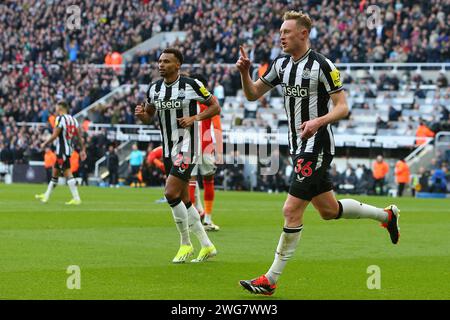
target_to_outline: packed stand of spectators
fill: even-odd
[[[30,120],[45,119],[46,112],[40,109],[51,108],[57,95],[71,101],[74,113],[85,107],[120,84],[136,81],[147,84],[154,76],[145,74],[139,64],[155,62],[161,49],[139,53],[129,68],[133,71],[118,76],[111,70],[76,71],[82,69],[79,65],[89,63],[104,63],[106,56],[113,51],[123,52],[159,32],[183,30],[187,31],[186,41],[175,44],[183,49],[186,62],[201,64],[200,70],[193,70],[209,76],[211,88],[218,82],[222,84],[226,95],[235,93],[240,85],[239,78],[232,68],[211,66],[216,63],[234,63],[238,56],[238,45],[246,42],[251,60],[263,65],[280,54],[278,31],[284,10],[302,8],[316,22],[311,32],[311,44],[335,62],[375,62],[396,61],[421,62],[445,62],[450,60],[448,22],[450,13],[448,2],[437,0],[425,3],[384,1],[376,4],[380,9],[382,26],[372,29],[368,27],[366,9],[372,3],[364,0],[359,2],[333,1],[250,1],[242,3],[235,1],[200,1],[196,2],[128,0],[124,2],[83,0],[78,2],[81,28],[69,28],[69,21],[73,22],[67,9],[73,3],[67,0],[59,2],[47,1],[44,6],[39,0],[29,1],[10,1],[0,5],[1,36],[0,53],[2,88],[0,105],[9,113]],[[337,6],[341,7],[339,11],[333,10]],[[205,33],[204,26],[210,26]]]
[[[330,174],[333,184],[336,193],[341,194],[376,194],[378,190],[376,188],[375,179],[373,175],[372,169],[363,164],[358,164],[355,169],[351,164],[348,164],[346,169],[342,172],[338,171],[335,164],[332,164],[330,170]]]
[[[54,108],[58,100],[66,100],[70,105],[72,115],[77,113],[101,97],[108,93],[120,84],[119,76],[111,69],[88,68],[71,64],[67,62],[61,65],[40,66],[30,62],[21,68],[2,64],[0,71],[0,115],[11,116],[18,122],[47,122],[50,115],[54,113]]]
[[[75,11],[66,11],[74,2],[66,0],[60,1],[4,1],[0,5],[0,151],[3,158],[10,163],[26,162],[42,156],[42,150],[38,150],[39,141],[51,133],[51,129],[43,127],[34,128],[17,126],[16,122],[50,122],[57,100],[64,99],[69,102],[73,115],[123,84],[132,84],[132,91],[101,105],[95,114],[94,122],[135,124],[133,106],[143,101],[145,95],[137,89],[137,84],[147,84],[159,75],[152,64],[160,54],[161,48],[137,54],[124,70],[88,67],[89,63],[102,64],[111,52],[124,52],[161,31],[187,31],[186,41],[174,43],[184,51],[185,62],[197,66],[183,69],[186,73],[199,73],[207,76],[210,90],[223,102],[225,96],[235,95],[241,87],[239,75],[232,66],[215,65],[219,63],[234,64],[238,57],[239,44],[245,43],[251,60],[264,66],[281,53],[278,43],[282,13],[289,9],[301,9],[309,14],[315,23],[311,33],[311,45],[336,63],[357,62],[450,62],[450,44],[449,35],[450,5],[448,1],[436,0],[418,3],[414,1],[380,1],[375,4],[380,8],[382,25],[369,30],[367,9],[371,2],[364,0],[358,2],[334,0],[284,1],[188,1],[174,0],[152,1],[147,0],[101,1],[86,0],[78,1],[81,28],[69,28],[68,23]],[[427,84],[417,75],[408,75],[404,77],[388,74],[375,81],[375,87],[361,85],[367,96],[375,98],[381,90],[398,90],[406,83],[414,91],[416,99],[422,99],[426,96],[419,84]],[[449,123],[448,103],[450,96],[447,77],[441,73],[435,83],[440,90],[435,100],[435,119],[426,124],[435,133]],[[87,137],[89,170],[93,169],[95,161],[104,155],[108,146],[105,131],[97,135]],[[381,129],[394,122],[418,120],[403,116],[402,111],[391,108],[387,123],[381,118],[377,125]],[[248,112],[242,125],[268,126],[257,113]],[[283,188],[276,185],[281,179],[268,179],[262,183],[268,191]],[[343,78],[347,85],[362,84],[346,74]],[[419,109],[420,105],[415,103],[404,108]],[[235,181],[239,188],[247,188],[242,181]],[[264,109],[268,102],[261,99],[260,104]],[[353,107],[372,108],[365,104]],[[414,134],[416,127],[410,127],[409,131]]]
[[[267,1],[259,0],[246,2],[230,1],[203,1],[195,3],[182,3],[172,17],[174,29],[187,31],[187,38],[180,46],[184,52],[187,63],[234,63],[238,56],[239,44],[246,43],[249,49],[250,58],[258,63],[273,59],[280,54],[279,42],[279,29],[282,22],[282,13],[290,9],[300,9],[308,13],[314,22],[310,35],[312,47],[318,49],[333,61],[345,63],[352,62],[450,62],[450,44],[449,33],[450,5],[447,1],[437,0],[428,2],[404,1],[379,1],[375,3],[364,0],[359,2],[334,0],[286,1]],[[367,11],[368,7],[375,4],[379,10],[381,25],[372,25],[368,22],[372,12]],[[135,58],[143,62],[150,62],[154,56],[154,52],[150,52],[149,59],[145,58],[146,52]],[[209,26],[205,33],[204,26]]]
[[[82,0],[77,2],[75,10],[66,10],[75,3],[69,0],[57,1],[33,1],[9,1],[0,5],[0,19],[2,27],[0,50],[0,62],[19,63],[31,61],[42,64],[48,64],[66,59],[78,63],[103,63],[107,53],[114,51],[123,52],[162,31],[188,31],[187,40],[180,45],[184,50],[187,63],[200,63],[203,58],[208,63],[234,63],[238,55],[238,45],[243,42],[250,46],[252,59],[256,62],[274,58],[281,52],[277,45],[283,12],[290,9],[300,9],[309,14],[315,23],[310,36],[313,47],[320,48],[323,53],[335,62],[383,62],[387,61],[418,62],[449,62],[449,26],[450,4],[443,0],[425,2],[407,1],[379,1],[375,4],[379,9],[381,25],[373,26],[368,23],[371,14],[366,11],[372,1],[310,0],[306,2],[297,0],[292,1],[262,0],[241,2],[237,1],[188,1],[174,0],[152,1],[147,0],[99,1]],[[79,14],[79,27],[75,25],[78,21],[74,17]],[[150,62],[144,58],[138,58],[142,62]],[[204,26],[208,26],[206,33]]]
[[[73,115],[109,92],[120,84],[139,77],[139,72],[131,74],[119,75],[112,69],[88,68],[87,63],[103,64],[108,53],[115,51],[123,52],[151,37],[154,32],[168,30],[173,27],[168,18],[174,11],[181,1],[95,1],[85,0],[77,2],[75,11],[66,10],[73,5],[73,1],[24,1],[9,1],[0,4],[0,115],[13,116],[16,121],[39,122],[46,122],[50,114],[54,112],[54,106],[57,100],[64,98],[70,103]],[[68,24],[77,22],[72,18],[80,12],[80,28],[70,28]]]
[[[447,150],[446,152],[437,152],[436,157],[431,159],[429,163],[419,168],[419,173],[412,176],[411,184],[414,192],[425,192],[442,193],[446,193],[450,192],[450,151]]]
[[[18,126],[16,122],[12,116],[8,117],[4,116],[0,118],[0,161],[6,164],[23,163],[28,163],[28,161],[38,160],[42,160],[43,154],[41,149],[40,151],[40,144],[43,139],[48,138],[51,134],[51,130],[45,127],[34,128],[23,126]]]
[[[161,31],[169,31],[176,28],[172,20],[180,6],[181,1],[149,1],[127,0],[119,1],[97,0],[83,0],[74,2],[70,0],[54,1],[25,0],[1,2],[0,7],[0,63],[18,64],[32,62],[46,65],[69,60],[74,63],[81,64],[89,63],[102,64],[107,54],[114,51],[123,52],[131,48]]]
[[[97,106],[92,114],[91,118],[94,123],[113,124],[136,124],[136,119],[134,115],[134,106],[145,101],[145,92],[139,89],[138,85],[132,85],[129,91],[126,91],[121,94],[114,95],[112,99]]]

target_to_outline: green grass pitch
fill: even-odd
[[[56,189],[49,203],[43,204],[34,199],[34,194],[44,192],[46,185],[8,185],[0,184],[0,299],[197,299],[201,300],[220,299],[450,299],[450,200],[400,198],[354,197],[359,200],[378,206],[396,203],[401,210],[401,237],[398,245],[392,245],[387,232],[377,222],[369,220],[323,221],[310,205],[306,211],[301,242],[294,256],[286,267],[274,296],[266,297],[250,295],[238,286],[238,280],[252,278],[265,272],[271,264],[282,227],[283,221],[281,210],[286,195],[242,192],[216,192],[214,219],[222,231],[209,234],[219,252],[218,256],[202,264],[186,263],[181,266],[170,263],[178,248],[179,239],[168,205],[154,203],[162,194],[162,189],[139,189],[125,188],[115,189],[88,187],[79,188],[83,204],[77,207],[66,207],[63,203],[70,198],[69,188],[63,186]],[[66,269],[71,265],[80,266],[81,288],[71,290],[65,285],[69,276]],[[381,288],[369,290],[366,282],[371,275],[367,270],[370,265],[379,266]],[[192,239],[198,254],[198,240]]]

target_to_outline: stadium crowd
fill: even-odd
[[[51,126],[26,126],[16,123],[12,117],[7,118],[3,116],[0,120],[0,161],[6,165],[15,164],[25,164],[31,161],[42,161],[44,157],[40,145],[41,141],[51,135]],[[254,184],[246,171],[243,159],[239,160],[239,154],[231,154],[225,158],[225,164],[220,166],[215,176],[215,184],[227,190],[253,190],[265,192],[286,192],[293,173],[293,168],[287,156],[282,154],[278,172],[274,175],[263,175],[257,174],[257,180]],[[382,195],[388,193],[388,177],[389,167],[381,174],[376,166],[368,167],[364,164],[358,164],[354,167],[349,162],[345,170],[338,171],[335,164],[331,166],[330,173],[336,192],[346,194],[377,194]],[[428,168],[422,167],[417,175],[407,177],[407,185],[413,195],[415,191],[430,192],[449,192],[450,174],[449,168],[450,152],[445,153],[439,153],[439,157],[432,159],[431,164]],[[103,129],[95,135],[84,134],[85,143],[87,147],[87,159],[76,164],[78,176],[85,177],[94,170],[95,162],[103,156],[107,156],[107,164],[109,168],[111,151],[117,146],[119,142],[107,140],[107,129]],[[119,164],[117,159],[117,167],[114,171],[117,175],[115,185],[119,179],[128,185],[163,186],[166,176],[160,169],[150,164],[147,158],[154,145],[150,143],[146,152],[138,166],[138,170],[131,170],[131,166],[123,171],[119,177]],[[390,183],[392,189],[393,178]],[[393,168],[390,176],[393,177]]]
[[[113,51],[123,52],[162,31],[187,31],[187,38],[179,47],[184,48],[186,63],[234,63],[238,55],[238,44],[245,42],[251,47],[251,59],[259,63],[275,57],[281,52],[277,45],[282,13],[288,9],[301,8],[310,15],[315,23],[311,33],[312,46],[318,48],[334,62],[440,62],[449,61],[449,38],[448,25],[450,6],[447,1],[435,0],[427,2],[405,1],[379,1],[375,4],[379,10],[381,24],[372,26],[368,22],[369,13],[366,8],[375,3],[365,0],[355,2],[334,0],[284,1],[188,1],[174,0],[152,1],[145,0],[105,1],[82,0],[77,2],[75,11],[66,9],[73,5],[72,1],[46,1],[45,7],[40,0],[27,1],[8,1],[0,6],[0,19],[2,26],[0,49],[0,62],[19,64],[30,61],[41,64],[47,64],[67,60],[78,63],[103,63],[106,55]],[[154,55],[153,51],[137,55],[136,59],[142,63],[153,61]],[[70,26],[77,22],[73,15],[79,15],[79,25]]]
[[[239,78],[233,68],[213,65],[219,63],[234,63],[238,56],[238,45],[246,42],[251,60],[266,68],[269,61],[280,54],[278,29],[281,21],[281,13],[287,9],[301,7],[316,21],[311,33],[312,47],[318,48],[334,62],[450,62],[450,46],[448,21],[450,17],[450,5],[444,1],[436,0],[418,4],[414,1],[387,1],[377,2],[383,23],[378,28],[368,29],[366,8],[372,3],[364,0],[359,2],[312,0],[302,3],[298,1],[229,1],[225,2],[203,1],[146,1],[128,0],[123,2],[107,1],[78,1],[81,27],[72,29],[66,24],[71,15],[65,9],[71,5],[71,1],[48,2],[43,7],[40,1],[10,1],[0,5],[1,36],[0,47],[1,80],[0,104],[7,116],[13,115],[17,121],[25,120],[45,120],[46,108],[52,110],[56,97],[63,97],[71,103],[73,113],[79,111],[120,84],[137,82],[146,84],[157,75],[147,66],[140,66],[157,60],[161,48],[138,53],[122,75],[109,69],[87,68],[86,63],[103,64],[106,56],[113,51],[123,52],[161,31],[187,30],[186,40],[175,44],[183,49],[186,63],[198,63],[200,68],[186,71],[208,75],[210,87],[223,86],[224,95],[233,95],[240,87]]]
[[[235,96],[241,87],[239,75],[231,65],[238,59],[238,46],[245,43],[251,60],[261,65],[257,72],[262,74],[270,61],[280,54],[278,43],[282,12],[292,8],[301,8],[310,15],[315,23],[311,33],[311,44],[336,63],[357,62],[450,62],[450,42],[449,35],[450,5],[447,1],[435,0],[426,2],[385,0],[377,2],[381,24],[372,29],[367,22],[370,15],[366,10],[373,2],[365,0],[357,2],[333,0],[285,1],[188,1],[174,0],[152,1],[147,0],[101,1],[82,0],[77,2],[80,15],[80,28],[69,26],[76,11],[66,11],[72,2],[67,0],[42,2],[38,0],[24,1],[5,1],[0,6],[0,151],[5,162],[25,162],[43,157],[43,150],[39,150],[39,142],[50,134],[56,101],[63,99],[69,102],[72,114],[76,114],[122,84],[131,84],[131,90],[99,106],[91,119],[94,123],[135,124],[133,106],[144,100],[144,92],[138,89],[138,84],[147,84],[159,76],[152,63],[160,56],[161,48],[138,52],[123,69],[106,68],[87,64],[102,64],[111,52],[124,52],[161,31],[187,31],[186,40],[174,43],[184,52],[186,64],[197,64],[182,71],[189,73],[201,73],[209,79],[209,88],[223,104],[225,96]],[[346,85],[358,85],[368,97],[375,97],[383,90],[399,90],[401,84],[413,89],[417,99],[426,97],[420,84],[429,84],[418,76],[405,73],[401,76],[387,73],[376,80],[363,82],[348,75],[343,76]],[[434,84],[440,89],[433,102],[436,106],[436,119],[427,125],[436,133],[443,122],[448,125],[448,110],[442,103],[450,100],[450,92],[447,78],[441,73]],[[92,171],[94,162],[105,154],[109,143],[106,138],[106,131],[85,138],[88,146],[88,170]],[[231,167],[219,172],[216,178],[222,183],[242,189],[249,188],[240,178],[239,167]],[[376,127],[381,129],[391,126],[392,122],[414,120],[402,115],[402,111],[391,108],[387,122],[380,119]],[[282,177],[261,179],[260,184],[264,190],[283,189],[283,183],[289,175],[284,172]],[[266,127],[270,126],[256,113],[246,112],[245,116],[253,120],[242,123]],[[33,122],[50,123],[45,127],[24,127],[19,122]],[[267,100],[258,102],[264,108],[270,107]],[[355,108],[369,108],[373,106],[355,104]],[[417,103],[406,108],[419,109]],[[375,89],[367,83],[376,83]],[[411,127],[409,131],[414,132],[417,128]]]

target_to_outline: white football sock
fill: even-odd
[[[73,177],[68,179],[67,183],[70,189],[73,199],[80,201],[80,199],[76,184],[76,181]]]
[[[204,218],[204,223],[209,224],[211,224],[212,223],[211,214],[209,214],[205,213]]]
[[[384,223],[388,221],[388,213],[382,209],[369,205],[360,202],[352,199],[343,199],[338,201],[340,204],[340,214],[337,218],[354,219],[367,218],[376,220]]]
[[[200,188],[198,182],[199,181],[196,181],[195,196],[195,206],[198,212],[203,213],[204,211],[203,204],[202,206],[202,201],[200,195]]]
[[[202,247],[208,247],[212,245],[212,243],[203,227],[202,223],[201,223],[199,214],[197,210],[192,204],[188,205],[189,206],[187,210],[188,212],[189,228],[196,236],[200,242]]]
[[[275,258],[272,265],[269,270],[265,275],[271,284],[275,284],[278,280],[278,279],[286,265],[288,260],[291,258],[295,251],[301,236],[303,225],[295,228],[291,228],[285,227],[282,232],[275,254]]]
[[[191,245],[189,234],[188,217],[187,210],[185,204],[180,200],[182,199],[178,199],[172,202],[169,202],[177,228],[180,234],[180,239],[181,245]]]
[[[57,185],[58,181],[58,178],[52,177],[51,181],[49,182],[48,187],[45,193],[45,200],[47,200],[49,199],[51,194],[53,190]]]

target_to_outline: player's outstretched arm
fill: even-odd
[[[344,118],[348,115],[349,110],[346,99],[344,91],[342,90],[337,92],[330,95],[333,102],[334,107],[332,111],[321,117],[308,121],[304,122],[301,126],[302,132],[301,139],[308,139],[314,135],[320,127],[324,126],[337,121]]]
[[[240,46],[240,52],[241,54],[236,64],[236,66],[239,71],[241,75],[241,81],[243,90],[246,97],[249,101],[254,101],[258,99],[272,88],[266,84],[259,79],[254,83],[250,76],[250,71],[251,61],[247,56],[243,46]]]

